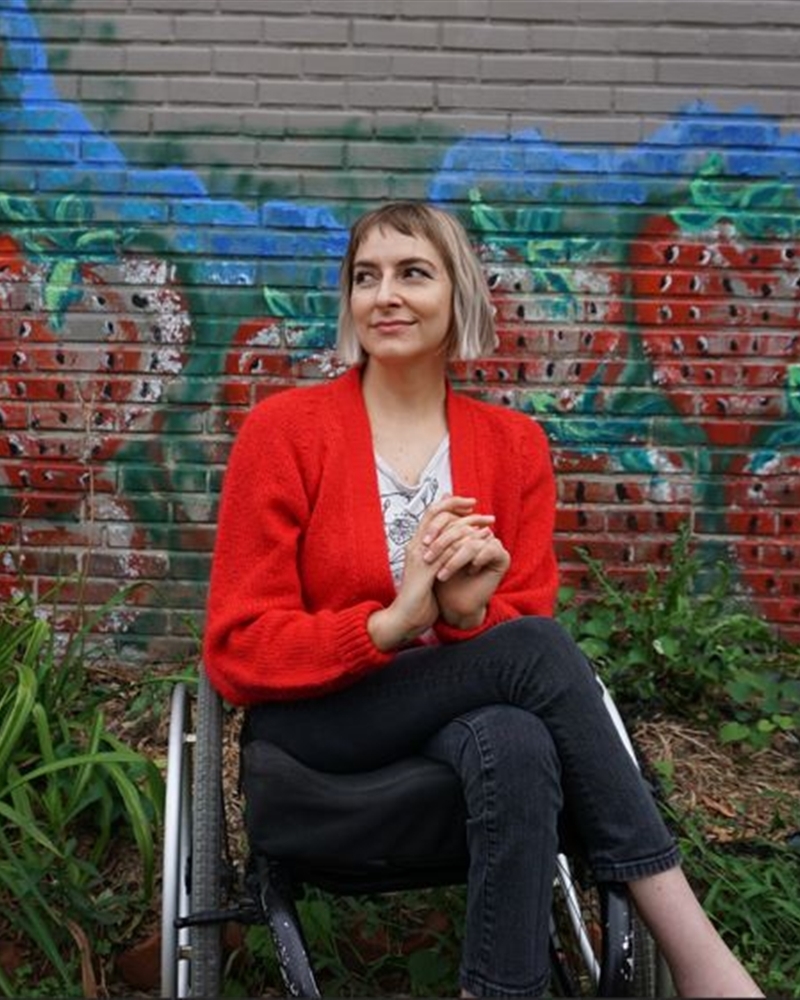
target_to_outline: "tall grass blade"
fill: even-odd
[[[21,734],[27,725],[36,697],[38,687],[34,670],[25,663],[16,665],[16,685],[10,698],[12,707],[3,713],[2,723],[0,723],[0,796],[2,793],[2,778],[9,761],[17,746]]]

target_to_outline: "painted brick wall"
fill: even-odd
[[[559,549],[566,584],[587,586],[581,546],[632,583],[666,560],[680,522],[689,521],[703,553],[727,561],[743,594],[788,635],[800,636],[800,265],[798,261],[800,158],[800,5],[792,0],[582,0],[0,0],[0,539],[5,593],[22,573],[39,594],[66,576],[59,604],[101,602],[132,581],[144,582],[107,623],[114,642],[130,661],[171,659],[191,649],[202,619],[219,487],[232,437],[249,407],[266,393],[335,374],[336,265],[354,216],[386,197],[428,198],[452,208],[468,226],[485,263],[498,313],[501,344],[495,357],[458,367],[453,376],[464,389],[537,416],[550,435],[560,486]]]

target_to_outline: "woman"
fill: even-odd
[[[254,409],[236,439],[224,485],[209,599],[205,654],[209,678],[227,700],[247,707],[246,739],[263,735],[314,768],[360,772],[417,752],[445,761],[460,775],[467,804],[470,864],[461,978],[462,995],[527,996],[543,994],[548,980],[547,930],[559,811],[568,807],[597,878],[624,881],[668,961],[680,994],[694,996],[758,996],[760,991],[711,927],[680,870],[678,851],[604,709],[591,670],[575,644],[551,618],[558,581],[553,549],[555,491],[546,439],[537,424],[521,414],[454,394],[446,379],[448,360],[484,356],[494,349],[495,335],[488,289],[465,233],[455,218],[431,206],[394,202],[358,220],[342,268],[338,349],[351,370],[333,382],[271,396]]]

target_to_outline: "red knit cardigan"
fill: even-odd
[[[390,604],[396,593],[390,570],[370,429],[357,368],[326,384],[289,390],[265,399],[249,414],[236,439],[224,480],[207,610],[203,659],[211,682],[225,699],[235,704],[313,696],[339,688],[389,663],[394,654],[379,651],[368,636],[367,620],[374,611]],[[453,493],[478,498],[478,510],[496,515],[494,530],[511,554],[511,567],[489,603],[485,620],[478,629],[463,632],[438,621],[434,627],[441,642],[461,641],[518,615],[552,615],[557,586],[557,571],[552,542],[555,511],[555,487],[546,437],[538,425],[518,412],[480,402],[447,389],[447,419],[450,432]]]

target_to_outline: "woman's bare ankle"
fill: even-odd
[[[630,889],[636,906],[668,963],[678,994],[685,997],[760,997],[764,995],[743,966],[722,939],[705,913],[680,868],[674,869],[630,883]]]

